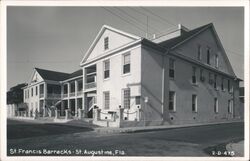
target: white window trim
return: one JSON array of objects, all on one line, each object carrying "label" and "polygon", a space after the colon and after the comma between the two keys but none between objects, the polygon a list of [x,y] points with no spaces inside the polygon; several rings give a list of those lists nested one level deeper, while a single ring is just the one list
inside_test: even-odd
[{"label": "white window trim", "polygon": [[192,94],[192,104],[193,107],[193,100],[193,96],[195,95],[196,96],[195,99],[195,109],[194,112],[192,107],[192,112],[195,113],[199,112],[198,111],[198,98],[197,94],[196,94]]},{"label": "white window trim", "polygon": [[[105,110],[109,110],[110,109],[110,97],[111,99],[110,95],[110,91],[103,91],[103,109]],[[107,108],[106,108],[105,104],[106,106],[105,97],[105,93],[109,93],[109,107]]]},{"label": "white window trim", "polygon": [[[110,59],[107,59],[103,61],[103,79],[105,80],[109,80],[110,78],[110,73],[111,75],[110,70]],[[109,61],[109,77],[105,78],[105,62],[106,62]]]},{"label": "white window trim", "polygon": [[[173,95],[174,99],[173,99],[173,103],[174,103],[173,110],[169,110],[169,107],[168,107],[168,109],[170,112],[176,112],[176,92],[175,91],[169,91],[169,92],[173,92],[175,94]],[[168,101],[170,101],[169,99]],[[168,106],[170,106],[168,105]]]},{"label": "white window trim", "polygon": [[[123,54],[122,55],[122,69],[121,70],[122,76],[126,76],[131,74],[131,52],[129,51]],[[126,55],[130,55],[130,60],[129,61],[130,67],[130,71],[128,73],[124,73],[124,69],[123,68],[125,64],[124,61],[126,59],[124,59]]]}]

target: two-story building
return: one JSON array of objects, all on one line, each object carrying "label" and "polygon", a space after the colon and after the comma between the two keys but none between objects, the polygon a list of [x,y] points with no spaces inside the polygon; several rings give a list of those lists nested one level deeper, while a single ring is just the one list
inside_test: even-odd
[{"label": "two-story building", "polygon": [[62,117],[65,115],[65,109],[69,109],[69,110],[74,117],[78,108],[82,108],[82,71],[81,69],[75,72],[71,73],[66,73],[48,70],[38,68],[34,68],[34,70],[30,79],[27,86],[23,87],[24,97],[24,101],[28,107],[28,115],[33,116],[36,112],[40,116],[53,116],[56,108]]}]

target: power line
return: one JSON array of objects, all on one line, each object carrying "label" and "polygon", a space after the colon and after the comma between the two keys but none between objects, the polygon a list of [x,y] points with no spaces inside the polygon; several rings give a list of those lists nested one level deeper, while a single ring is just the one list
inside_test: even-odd
[{"label": "power line", "polygon": [[140,7],[140,8],[153,15],[157,17],[165,22],[174,26],[175,26],[177,25],[164,18],[154,13],[148,9],[144,8],[145,7]]},{"label": "power line", "polygon": [[154,27],[136,18],[130,15],[125,11],[119,8],[115,8],[117,9],[129,17],[136,21],[136,22],[149,27],[149,28],[153,28],[151,29],[157,31],[156,33],[161,33],[161,31]]},{"label": "power line", "polygon": [[[144,31],[146,34],[146,30],[140,27],[139,27],[126,19],[125,19],[119,15],[111,11],[104,7],[101,7],[104,9],[108,12],[115,16],[120,18],[122,20],[128,23],[141,31]],[[151,32],[150,34],[152,34]]]}]

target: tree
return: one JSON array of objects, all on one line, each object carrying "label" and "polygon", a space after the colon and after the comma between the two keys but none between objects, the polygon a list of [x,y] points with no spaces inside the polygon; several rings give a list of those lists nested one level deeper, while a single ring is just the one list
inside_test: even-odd
[{"label": "tree", "polygon": [[18,104],[23,103],[23,90],[22,88],[28,85],[25,83],[21,83],[23,84],[19,84],[11,88],[10,89],[7,93],[7,104]]}]

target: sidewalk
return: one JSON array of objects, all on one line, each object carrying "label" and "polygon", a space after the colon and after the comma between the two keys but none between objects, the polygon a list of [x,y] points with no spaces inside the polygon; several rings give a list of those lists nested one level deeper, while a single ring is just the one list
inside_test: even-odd
[{"label": "sidewalk", "polygon": [[110,133],[133,133],[138,132],[155,131],[164,130],[168,129],[181,128],[193,127],[202,126],[214,125],[225,124],[239,122],[244,122],[240,120],[236,120],[234,121],[228,122],[212,123],[208,123],[204,124],[200,123],[195,124],[177,125],[169,125],[151,126],[133,127],[118,128],[104,127],[98,127],[94,129],[95,131],[96,132],[105,134]]},{"label": "sidewalk", "polygon": [[235,152],[235,156],[244,156],[244,141],[239,141],[241,142],[234,143],[230,143],[226,145],[226,147],[227,151],[231,152]]}]

